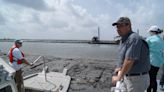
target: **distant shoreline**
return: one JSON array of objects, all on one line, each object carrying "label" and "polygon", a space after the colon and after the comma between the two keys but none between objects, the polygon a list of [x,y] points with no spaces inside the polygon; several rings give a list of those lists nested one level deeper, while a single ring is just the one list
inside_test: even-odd
[{"label": "distant shoreline", "polygon": [[[25,42],[38,42],[51,43],[81,43],[94,44],[118,44],[118,42],[113,40],[102,40],[98,42],[93,42],[90,40],[60,40],[46,39],[21,39]],[[16,40],[14,39],[0,39],[0,42],[13,42]]]}]

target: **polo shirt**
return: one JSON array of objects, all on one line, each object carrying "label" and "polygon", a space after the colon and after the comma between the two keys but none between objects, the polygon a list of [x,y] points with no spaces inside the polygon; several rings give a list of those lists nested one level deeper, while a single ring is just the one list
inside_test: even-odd
[{"label": "polo shirt", "polygon": [[122,67],[123,64],[125,59],[128,58],[126,59],[130,59],[134,60],[133,66],[131,68],[128,72],[127,74],[139,73],[148,72],[150,69],[150,65],[149,50],[147,44],[145,44],[146,42],[144,44],[143,40],[138,34],[131,31],[131,33],[130,31],[127,35],[123,36],[122,37],[121,43],[119,47],[119,61],[117,67]]}]

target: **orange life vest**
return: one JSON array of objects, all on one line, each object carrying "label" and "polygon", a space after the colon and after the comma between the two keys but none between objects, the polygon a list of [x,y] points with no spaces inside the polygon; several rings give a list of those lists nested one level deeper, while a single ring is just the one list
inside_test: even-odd
[{"label": "orange life vest", "polygon": [[[18,48],[15,46],[11,48],[9,52],[9,59],[10,63],[13,63],[14,59],[13,53],[12,53],[15,48]],[[22,64],[22,59],[18,59],[17,62],[17,64]],[[22,51],[21,53],[24,58],[24,53]]]}]

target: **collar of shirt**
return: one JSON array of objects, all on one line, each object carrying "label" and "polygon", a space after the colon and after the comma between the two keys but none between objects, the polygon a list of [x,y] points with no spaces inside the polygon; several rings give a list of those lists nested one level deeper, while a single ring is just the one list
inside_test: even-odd
[{"label": "collar of shirt", "polygon": [[122,43],[126,41],[129,36],[134,32],[132,31],[129,32],[129,33],[124,36],[122,36],[121,41],[122,39]]}]

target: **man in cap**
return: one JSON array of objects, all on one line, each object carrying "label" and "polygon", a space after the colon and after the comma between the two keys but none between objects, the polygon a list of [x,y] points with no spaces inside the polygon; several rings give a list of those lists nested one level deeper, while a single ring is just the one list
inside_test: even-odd
[{"label": "man in cap", "polygon": [[14,76],[16,84],[18,91],[19,92],[25,92],[23,82],[22,72],[21,67],[22,69],[22,64],[33,65],[33,64],[28,62],[25,58],[23,52],[18,48],[22,47],[22,45],[23,41],[21,40],[16,40],[14,44],[10,50],[8,54],[9,59],[10,63],[10,64],[16,71],[15,78]]},{"label": "man in cap", "polygon": [[[127,17],[120,17],[116,22],[111,25],[116,26],[117,31],[118,33],[121,37],[121,43],[119,49],[119,61],[115,71],[117,74],[112,77],[112,84],[115,85],[116,83],[117,82],[123,80],[122,83],[121,88],[121,92],[143,92],[148,88],[149,84],[149,77],[148,72],[150,68],[149,54],[149,50],[147,45],[145,41],[143,41],[141,37],[136,33],[132,31],[131,22],[129,18]],[[120,73],[117,73],[118,72]]]}]

